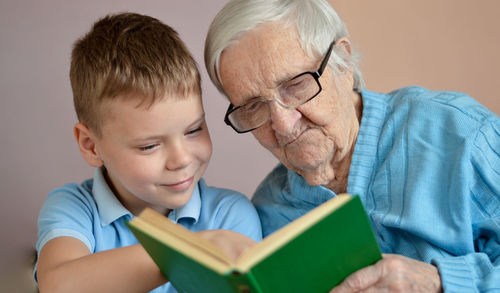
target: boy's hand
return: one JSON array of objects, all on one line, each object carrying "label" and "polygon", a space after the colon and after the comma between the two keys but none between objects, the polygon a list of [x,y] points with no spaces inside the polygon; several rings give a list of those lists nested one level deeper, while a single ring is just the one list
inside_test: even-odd
[{"label": "boy's hand", "polygon": [[216,230],[208,230],[197,232],[197,234],[208,240],[213,243],[225,252],[232,260],[236,260],[241,254],[251,247],[257,243],[250,238],[242,234],[228,230],[218,229]]}]

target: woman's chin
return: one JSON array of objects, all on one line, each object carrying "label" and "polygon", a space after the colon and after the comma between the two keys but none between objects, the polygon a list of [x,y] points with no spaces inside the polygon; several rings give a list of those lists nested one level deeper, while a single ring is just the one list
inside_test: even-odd
[{"label": "woman's chin", "polygon": [[287,164],[284,165],[303,177],[309,185],[313,186],[322,185],[328,185],[334,178],[334,172],[331,168],[330,163],[326,163],[323,161],[319,162],[317,161],[313,165],[311,161],[292,161],[288,160]]}]

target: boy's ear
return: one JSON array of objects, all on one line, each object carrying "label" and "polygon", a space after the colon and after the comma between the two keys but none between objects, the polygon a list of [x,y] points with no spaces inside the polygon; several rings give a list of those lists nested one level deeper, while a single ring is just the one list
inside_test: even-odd
[{"label": "boy's ear", "polygon": [[90,130],[88,127],[81,123],[76,123],[74,127],[74,135],[78,145],[81,153],[86,162],[91,166],[96,168],[102,166],[103,162],[100,157],[96,145],[96,138],[94,134]]}]

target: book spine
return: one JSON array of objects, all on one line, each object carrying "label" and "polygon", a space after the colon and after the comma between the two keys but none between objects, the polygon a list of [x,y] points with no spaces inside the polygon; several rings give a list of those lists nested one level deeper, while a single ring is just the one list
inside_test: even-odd
[{"label": "book spine", "polygon": [[248,280],[250,284],[252,284],[253,291],[252,292],[260,293],[264,293],[260,287],[258,282],[255,278],[254,273],[253,275],[252,270],[250,270],[246,275]]},{"label": "book spine", "polygon": [[236,271],[232,271],[230,278],[231,287],[232,285],[234,292],[245,293],[263,293],[260,288],[258,284],[254,278],[251,272],[246,273],[242,274]]}]

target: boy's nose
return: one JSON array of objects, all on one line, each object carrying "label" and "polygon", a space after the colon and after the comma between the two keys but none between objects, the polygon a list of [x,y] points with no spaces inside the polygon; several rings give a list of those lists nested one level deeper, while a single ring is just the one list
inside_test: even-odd
[{"label": "boy's nose", "polygon": [[168,150],[167,158],[166,163],[166,167],[167,169],[172,171],[182,169],[188,166],[191,162],[191,156],[189,152],[187,150],[182,143],[179,142],[174,145],[171,145],[171,146]]},{"label": "boy's nose", "polygon": [[277,136],[287,136],[290,134],[292,134],[298,123],[302,115],[297,109],[290,108],[286,108],[277,102],[275,101],[269,103],[270,111],[270,116],[271,126]]}]

